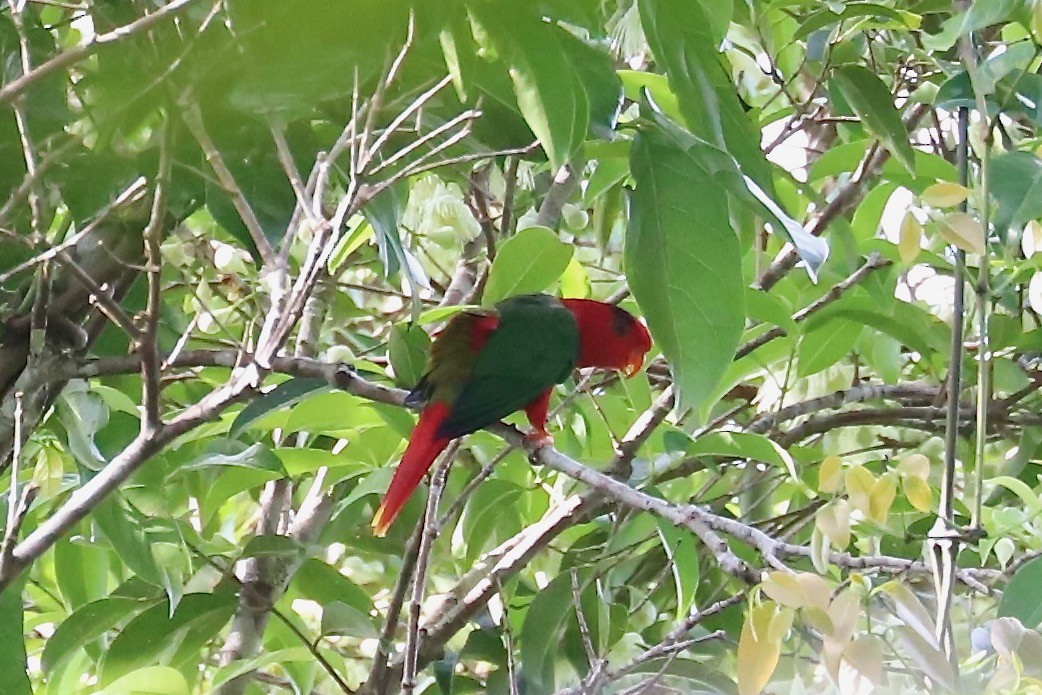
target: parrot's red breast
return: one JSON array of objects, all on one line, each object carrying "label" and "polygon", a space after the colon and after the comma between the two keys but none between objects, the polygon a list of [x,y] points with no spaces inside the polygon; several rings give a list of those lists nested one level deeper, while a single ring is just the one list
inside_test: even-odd
[{"label": "parrot's red breast", "polygon": [[491,310],[464,311],[454,316],[433,342],[429,370],[406,398],[406,405],[423,406],[416,427],[372,524],[375,535],[383,535],[439,454],[451,440],[487,426],[523,408],[537,436],[548,437],[545,428],[551,387],[564,381],[574,368],[591,367],[622,370],[630,377],[639,370],[652,341],[646,328],[624,309],[595,300],[560,299],[542,294],[516,296],[499,303]]}]

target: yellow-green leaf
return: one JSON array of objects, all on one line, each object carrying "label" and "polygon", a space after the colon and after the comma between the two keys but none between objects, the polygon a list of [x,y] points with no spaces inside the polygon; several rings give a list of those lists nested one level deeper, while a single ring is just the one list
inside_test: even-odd
[{"label": "yellow-green leaf", "polygon": [[851,505],[865,513],[870,515],[870,507],[871,493],[876,480],[872,473],[862,466],[858,466],[847,470],[845,478],[846,489]]},{"label": "yellow-green leaf", "polygon": [[779,610],[777,605],[769,601],[761,605],[750,609],[746,616],[742,629],[737,650],[737,675],[739,695],[758,695],[768,683],[777,665],[781,651],[781,639],[772,642],[768,637],[772,632],[772,627]]},{"label": "yellow-green leaf", "polygon": [[930,471],[930,461],[925,455],[918,453],[913,453],[901,458],[897,468],[898,473],[904,477],[916,477],[924,479],[928,478]]},{"label": "yellow-green leaf", "polygon": [[905,215],[902,221],[899,233],[898,249],[901,260],[906,264],[910,264],[917,258],[921,248],[922,226],[910,210]]},{"label": "yellow-green leaf", "polygon": [[834,493],[839,490],[842,479],[842,460],[837,456],[831,455],[824,458],[819,466],[818,491],[824,493]]},{"label": "yellow-green leaf", "polygon": [[938,221],[938,231],[947,242],[966,252],[982,255],[986,252],[985,235],[983,228],[979,222],[967,213],[961,212],[955,212],[946,215]]},{"label": "yellow-green leaf", "polygon": [[896,477],[890,473],[879,478],[874,484],[870,493],[869,516],[879,524],[885,524],[891,507],[896,496],[897,484]]},{"label": "yellow-green leaf", "polygon": [[816,514],[815,523],[817,528],[830,542],[832,546],[840,550],[844,549],[849,545],[851,533],[850,528],[850,504],[845,500],[840,499],[820,509]]},{"label": "yellow-green leaf", "polygon": [[574,251],[572,246],[561,241],[555,232],[545,227],[536,226],[524,229],[512,237],[500,247],[490,269],[484,295],[484,303],[489,306],[514,295],[540,292],[546,289],[562,275],[572,258]]},{"label": "yellow-green leaf", "polygon": [[833,625],[832,637],[841,642],[848,642],[852,637],[862,613],[861,606],[861,598],[858,592],[852,588],[848,588],[835,597],[829,605],[828,613]]},{"label": "yellow-green leaf", "polygon": [[951,182],[940,182],[926,188],[920,196],[921,201],[933,207],[942,208],[953,207],[967,200],[971,192],[968,188],[959,184]]},{"label": "yellow-green leaf", "polygon": [[807,594],[795,575],[780,571],[772,571],[761,584],[761,588],[765,594],[780,605],[796,609],[804,607],[808,602]]},{"label": "yellow-green leaf", "polygon": [[924,478],[913,476],[908,476],[903,479],[902,484],[906,498],[911,505],[917,510],[923,512],[930,512],[933,508],[933,502],[932,489],[929,484]]}]

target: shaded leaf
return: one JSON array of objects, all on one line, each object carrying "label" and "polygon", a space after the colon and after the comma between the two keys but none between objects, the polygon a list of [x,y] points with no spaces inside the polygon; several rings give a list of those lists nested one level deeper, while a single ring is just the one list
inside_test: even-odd
[{"label": "shaded leaf", "polygon": [[833,74],[833,82],[847,102],[861,120],[864,127],[879,139],[910,174],[915,172],[915,156],[906,129],[896,108],[889,90],[877,76],[866,68],[854,65],[847,65],[835,70]]},{"label": "shaded leaf", "polygon": [[392,327],[388,344],[388,358],[393,369],[396,383],[403,388],[411,388],[418,383],[426,370],[431,341],[426,332],[417,325],[409,324],[397,324]]},{"label": "shaded leaf", "polygon": [[268,413],[296,403],[306,396],[330,388],[326,380],[300,377],[296,377],[280,384],[273,389],[249,402],[238,414],[229,431],[229,437],[235,438],[252,424]]},{"label": "shaded leaf", "polygon": [[1033,558],[1019,567],[1007,585],[998,608],[998,617],[1015,617],[1026,626],[1033,629],[1042,624],[1042,558]]}]

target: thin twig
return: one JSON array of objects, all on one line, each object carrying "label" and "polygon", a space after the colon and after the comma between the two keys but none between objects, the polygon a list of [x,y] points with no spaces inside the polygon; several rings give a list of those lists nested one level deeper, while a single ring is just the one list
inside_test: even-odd
[{"label": "thin twig", "polygon": [[163,125],[160,146],[160,159],[154,187],[150,219],[143,233],[144,240],[147,281],[147,296],[144,328],[139,337],[138,349],[141,355],[142,399],[144,409],[141,425],[142,432],[147,434],[162,426],[160,411],[161,363],[158,344],[159,322],[161,310],[161,279],[162,261],[160,243],[164,221],[166,216],[167,188],[171,168],[170,145],[168,138],[169,126]]},{"label": "thin twig", "polygon": [[423,518],[423,525],[414,575],[412,595],[410,602],[404,665],[401,686],[404,695],[412,695],[417,685],[416,680],[419,659],[418,658],[420,613],[424,597],[426,580],[432,546],[437,536],[437,509],[449,470],[458,448],[458,439],[446,449],[432,477]]},{"label": "thin twig", "polygon": [[124,40],[149,29],[163,20],[185,9],[197,0],[174,0],[152,13],[127,24],[100,34],[95,34],[90,41],[61,52],[29,72],[9,82],[0,89],[0,102],[9,101],[24,92],[27,88],[55,71],[72,66],[90,56],[103,46]]},{"label": "thin twig", "polygon": [[239,185],[205,126],[199,106],[186,95],[181,102],[182,119],[200,147],[207,161],[247,230],[260,256],[262,263],[272,269],[276,268],[276,257],[270,242],[264,233],[262,226]]}]

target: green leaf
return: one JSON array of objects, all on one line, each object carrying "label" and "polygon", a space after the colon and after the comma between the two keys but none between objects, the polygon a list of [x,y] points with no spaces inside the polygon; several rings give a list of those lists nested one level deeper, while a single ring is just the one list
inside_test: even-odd
[{"label": "green leaf", "polygon": [[151,695],[190,695],[191,689],[184,676],[176,669],[165,666],[152,666],[136,670],[121,677],[99,692],[98,695],[124,695],[136,693],[147,693]]},{"label": "green leaf", "polygon": [[889,20],[897,29],[908,28],[915,28],[919,25],[914,19],[915,15],[907,12],[903,14],[887,6],[869,2],[849,2],[838,5],[832,5],[816,11],[805,19],[793,37],[793,41],[801,41],[817,30],[837,24],[843,20],[859,17],[874,17],[885,20]]},{"label": "green leaf", "polygon": [[540,142],[555,170],[566,164],[585,139],[589,127],[590,111],[589,101],[573,57],[574,49],[570,44],[577,40],[555,24],[544,22],[540,16],[524,3],[476,3],[468,5],[470,12],[494,44],[500,55],[509,67],[518,106],[527,123]]},{"label": "green leaf", "polygon": [[1021,565],[1017,570],[1006,586],[998,608],[998,617],[1016,617],[1027,629],[1036,629],[1042,622],[1042,558],[1036,557]]},{"label": "green leaf", "polygon": [[572,246],[561,241],[555,232],[545,227],[536,226],[522,230],[505,242],[498,250],[489,272],[483,298],[485,305],[490,306],[511,296],[540,292],[546,289],[561,276],[575,252]]},{"label": "green leaf", "polygon": [[640,71],[620,70],[618,73],[622,82],[626,99],[640,103],[643,94],[647,92],[658,106],[669,118],[678,123],[685,123],[685,118],[679,104],[677,96],[670,86],[668,79],[662,75]]},{"label": "green leaf", "polygon": [[313,473],[322,467],[339,468],[358,468],[359,463],[341,454],[336,454],[324,449],[288,447],[282,447],[275,450],[289,477],[294,478],[309,473]]},{"label": "green leaf", "polygon": [[1010,227],[1023,225],[1028,221],[1042,217],[1042,161],[1032,153],[1013,151],[992,158],[989,170],[990,191],[997,204],[997,208],[994,222],[996,229],[1004,231]]},{"label": "green leaf", "polygon": [[1006,19],[1022,5],[1021,0],[990,0],[986,2],[972,3],[967,11],[955,13],[943,23],[942,30],[937,34],[929,34],[923,33],[921,36],[924,47],[932,51],[945,51],[953,47],[960,37],[970,33],[1000,22]]},{"label": "green leaf", "polygon": [[96,640],[124,620],[137,614],[155,604],[157,600],[143,600],[134,598],[110,596],[84,605],[59,624],[51,637],[46,643],[41,660],[41,666],[45,672],[52,672],[77,650]]},{"label": "green leaf", "polygon": [[206,448],[206,453],[181,467],[181,471],[200,470],[215,467],[238,467],[264,470],[276,473],[286,474],[281,462],[270,448],[260,443],[249,445],[232,439],[222,440],[218,439],[210,442]]},{"label": "green leaf", "polygon": [[312,394],[293,407],[284,425],[286,431],[305,431],[313,433],[341,432],[354,430],[361,431],[381,426],[383,421],[370,406],[371,402],[343,391],[334,390]]},{"label": "green leaf", "polygon": [[697,136],[731,154],[738,162],[744,172],[766,191],[774,192],[770,169],[759,146],[760,133],[743,109],[729,72],[725,70],[718,48],[723,37],[713,35],[714,26],[702,3],[689,0],[639,0],[638,4],[642,26],[657,61],[666,72],[689,130]]},{"label": "green leaf", "polygon": [[327,271],[334,276],[343,269],[344,264],[353,252],[372,239],[374,231],[373,227],[367,220],[355,225],[350,232],[342,235],[333,250],[327,263]]},{"label": "green leaf", "polygon": [[727,155],[694,139],[680,144],[660,130],[648,128],[637,135],[633,145],[631,167],[638,184],[631,198],[631,215],[626,240],[625,267],[630,286],[656,340],[670,364],[683,405],[703,410],[710,405],[707,401],[731,362],[745,322],[744,303],[745,295],[740,246],[730,224],[727,197],[720,172],[728,173]]},{"label": "green leaf", "polygon": [[909,173],[915,173],[915,158],[914,151],[909,140],[907,131],[893,102],[893,98],[885,84],[873,73],[866,68],[854,65],[848,65],[834,70],[832,82],[859,118],[866,129],[878,138]]},{"label": "green leaf", "polygon": [[[383,265],[385,276],[390,278],[400,271],[413,288],[414,301],[416,288],[431,289],[426,273],[421,265],[411,253],[403,246],[399,232],[401,216],[405,203],[405,198],[400,186],[390,186],[375,196],[365,207],[363,212],[376,233],[379,257]],[[414,307],[418,311],[418,302]]]},{"label": "green leaf", "polygon": [[304,548],[298,540],[287,536],[274,534],[267,534],[252,537],[246,544],[241,553],[241,557],[257,557],[286,556],[293,557],[303,552]]},{"label": "green leaf", "polygon": [[711,432],[699,437],[687,449],[687,456],[715,455],[749,459],[766,463],[787,470],[794,481],[799,479],[794,462],[789,453],[769,438],[753,433],[725,432]]},{"label": "green leaf", "polygon": [[295,404],[310,394],[331,388],[325,380],[299,377],[288,380],[280,384],[270,391],[251,401],[239,412],[230,429],[228,437],[236,438],[249,426],[270,412]]},{"label": "green leaf", "polygon": [[298,646],[274,651],[262,654],[251,659],[243,660],[237,660],[217,670],[210,685],[214,692],[221,686],[240,675],[262,669],[272,665],[279,665],[294,662],[307,662],[315,659],[308,647]]},{"label": "green leaf", "polygon": [[103,543],[89,540],[80,536],[59,540],[54,546],[55,577],[64,602],[68,608],[75,609],[106,594],[109,580],[109,552]]},{"label": "green leaf", "polygon": [[[213,622],[219,623],[217,630],[230,619],[236,607],[236,594],[230,590],[217,593],[186,593],[171,616],[169,602],[165,601],[146,610],[133,619],[112,642],[105,656],[100,675],[100,683],[109,685],[133,671],[151,664],[169,662],[169,655],[187,640],[194,622],[214,618]],[[192,644],[199,641],[199,635],[193,635]]]},{"label": "green leaf", "polygon": [[20,580],[14,582],[0,593],[0,691],[6,695],[32,695],[33,689],[28,676],[27,669],[22,592],[24,581]]},{"label": "green leaf", "polygon": [[466,512],[462,521],[462,532],[466,545],[466,557],[472,561],[483,551],[488,540],[496,532],[498,525],[509,517],[517,518],[516,506],[523,490],[513,483],[505,480],[492,479],[486,481],[478,488],[466,507]]},{"label": "green leaf", "polygon": [[677,602],[676,614],[678,619],[685,618],[694,602],[700,575],[697,547],[691,532],[681,529],[662,519],[657,519],[659,534],[665,553],[672,563],[672,574],[674,579]]},{"label": "green leaf", "polygon": [[401,323],[393,326],[389,337],[388,348],[388,358],[394,370],[395,383],[404,388],[411,388],[418,383],[426,370],[431,341],[426,332],[416,324]]},{"label": "green leaf", "polygon": [[334,601],[323,606],[320,631],[323,636],[327,635],[346,636],[358,639],[376,638],[378,633],[370,618],[355,607],[339,601]]},{"label": "green leaf", "polygon": [[470,305],[462,304],[435,308],[422,312],[416,322],[417,324],[426,325],[446,320],[458,313],[468,310],[479,309],[479,305]]},{"label": "green leaf", "polygon": [[152,553],[151,543],[135,517],[124,506],[117,495],[108,497],[95,507],[91,515],[94,521],[111,544],[122,563],[132,570],[138,577],[156,586],[163,586],[163,577]]},{"label": "green leaf", "polygon": [[554,692],[554,668],[560,652],[559,641],[569,619],[573,616],[571,578],[570,573],[561,573],[541,590],[528,608],[520,632],[520,645],[521,661],[529,692]]},{"label": "green leaf", "polygon": [[831,366],[851,352],[863,329],[863,325],[852,321],[835,320],[827,322],[823,322],[803,336],[799,345],[797,364],[797,375],[801,377],[810,376]]},{"label": "green leaf", "polygon": [[323,605],[335,602],[340,602],[348,605],[367,616],[372,609],[372,601],[369,595],[354,582],[331,566],[316,558],[311,558],[303,563],[292,580],[291,587],[304,597]]}]

